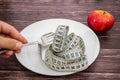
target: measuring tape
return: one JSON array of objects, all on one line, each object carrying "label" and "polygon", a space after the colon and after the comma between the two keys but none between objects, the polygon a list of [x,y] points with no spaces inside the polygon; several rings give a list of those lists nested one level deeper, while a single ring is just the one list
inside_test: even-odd
[{"label": "measuring tape", "polygon": [[83,39],[79,36],[74,34],[74,33],[69,34],[71,35],[67,35],[69,28],[69,27],[64,25],[60,25],[59,27],[58,25],[57,31],[56,29],[55,36],[53,42],[49,47],[50,48],[46,50],[45,57],[45,62],[48,67],[54,70],[61,71],[71,71],[75,72],[77,71],[81,71],[87,68],[88,66],[87,56],[83,53],[85,53],[85,47]]}]

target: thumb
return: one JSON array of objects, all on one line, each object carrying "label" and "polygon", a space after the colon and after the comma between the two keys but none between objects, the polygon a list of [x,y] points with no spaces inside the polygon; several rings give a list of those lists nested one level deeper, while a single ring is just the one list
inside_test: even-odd
[{"label": "thumb", "polygon": [[4,48],[13,50],[17,50],[21,49],[23,45],[22,42],[19,41],[11,38],[7,37],[0,36],[0,48]]}]

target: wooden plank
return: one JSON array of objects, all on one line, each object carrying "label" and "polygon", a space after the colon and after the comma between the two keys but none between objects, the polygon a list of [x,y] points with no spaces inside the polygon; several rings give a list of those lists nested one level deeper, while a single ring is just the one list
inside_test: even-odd
[{"label": "wooden plank", "polygon": [[101,48],[110,49],[120,49],[120,45],[118,44],[120,40],[119,36],[102,36],[100,37],[99,37]]},{"label": "wooden plank", "polygon": [[0,71],[0,80],[18,80],[16,79],[21,80],[119,80],[120,78],[120,73],[87,73],[81,72],[66,76],[62,76],[58,77],[57,76],[55,77],[47,76],[36,74],[31,73],[28,71],[23,71],[25,72],[21,71]]},{"label": "wooden plank", "polygon": [[[24,20],[22,21],[26,20],[29,21],[27,20],[32,20],[34,21],[48,18],[55,17],[69,18],[73,19],[78,20],[81,22],[86,22],[86,19],[89,12],[96,9],[104,9],[112,13],[115,17],[116,21],[119,21],[119,18],[116,16],[119,16],[119,14],[115,14],[119,12],[119,6],[117,1],[114,2],[114,5],[112,2],[108,3],[107,2],[106,0],[104,4],[99,2],[99,4],[93,1],[94,2],[88,2],[90,1],[86,2],[81,1],[77,2],[69,1],[65,2],[67,1],[64,2],[68,4],[63,4],[63,2],[55,2],[52,0],[48,0],[50,4],[46,4],[46,2],[42,1],[34,1],[31,3],[27,1],[21,2],[23,1],[17,2],[18,1],[13,2],[15,1],[12,2],[8,0],[3,3],[1,3],[0,11],[1,19],[6,20],[3,18],[7,18],[7,20]],[[109,7],[111,7],[110,3],[111,5],[112,3],[112,8]],[[106,7],[103,6],[105,5]],[[9,3],[10,2],[12,3]],[[85,6],[86,5],[88,6]],[[113,9],[115,10],[112,10]]]}]

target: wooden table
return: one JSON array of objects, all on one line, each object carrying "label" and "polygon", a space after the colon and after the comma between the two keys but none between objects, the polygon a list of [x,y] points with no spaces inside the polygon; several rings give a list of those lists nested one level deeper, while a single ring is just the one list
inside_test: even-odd
[{"label": "wooden table", "polygon": [[115,19],[115,23],[112,29],[109,31],[105,33],[99,34],[97,34],[98,38],[99,38],[101,47],[99,56],[98,57],[96,60],[87,70],[70,75],[67,76],[55,77],[46,76],[38,74],[35,73],[30,71],[24,67],[19,63],[14,55],[9,58],[6,59],[0,58],[0,80],[57,80],[55,79],[60,80],[120,80],[120,1],[118,0],[0,0],[0,20],[6,21],[7,22],[12,25],[13,25],[20,31],[24,29],[27,26],[34,22],[45,19],[52,18],[65,18],[75,20],[87,25],[87,17],[90,11],[92,11],[96,9],[102,9],[107,11],[114,15]]}]

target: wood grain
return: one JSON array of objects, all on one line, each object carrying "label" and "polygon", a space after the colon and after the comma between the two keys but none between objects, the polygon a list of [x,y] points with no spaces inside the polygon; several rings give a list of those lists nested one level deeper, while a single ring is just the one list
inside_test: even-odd
[{"label": "wood grain", "polygon": [[75,20],[84,24],[87,25],[87,17],[90,12],[97,9],[102,9],[107,11],[111,13],[115,18],[115,23],[112,29],[109,31],[105,33],[99,34],[97,34],[98,38],[99,38],[101,47],[100,48],[100,53],[98,57],[94,63],[87,69],[85,71],[79,72],[75,74],[66,76],[56,77],[46,76],[34,73],[35,72],[30,71],[24,67],[19,63],[14,55],[9,58],[5,59],[4,58],[0,58],[0,80],[57,80],[55,79],[60,80],[120,80],[120,44],[119,46],[120,38],[120,1],[118,0],[0,0],[0,20],[2,20],[7,22],[10,24],[16,26],[14,27],[20,31],[22,30],[27,26],[34,22],[41,20],[52,18],[65,18]]}]

